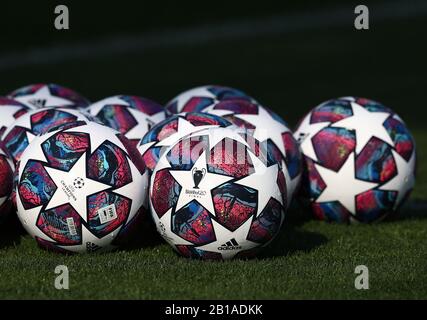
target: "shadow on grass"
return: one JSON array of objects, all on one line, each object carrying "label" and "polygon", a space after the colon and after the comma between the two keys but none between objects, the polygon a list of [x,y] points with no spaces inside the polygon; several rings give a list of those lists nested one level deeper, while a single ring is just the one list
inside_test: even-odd
[{"label": "shadow on grass", "polygon": [[26,233],[14,211],[9,208],[10,212],[7,213],[5,218],[0,223],[0,249],[19,245],[21,240],[21,236],[25,235]]},{"label": "shadow on grass", "polygon": [[427,219],[427,201],[425,200],[414,199],[409,201],[399,210],[396,213],[392,214],[383,221],[385,222],[392,222],[404,220],[415,219]]},{"label": "shadow on grass", "polygon": [[265,252],[262,252],[259,258],[263,259],[267,259],[273,257],[280,257],[284,256],[291,255],[301,252],[302,253],[307,253],[327,243],[328,241],[327,237],[319,233],[300,230],[294,226],[289,224],[285,224],[281,232],[275,240],[268,247]]},{"label": "shadow on grass", "polygon": [[157,231],[154,223],[150,217],[146,217],[144,221],[139,224],[138,228],[128,240],[121,246],[120,251],[133,251],[142,249],[147,248],[152,248],[160,245],[166,243]]}]

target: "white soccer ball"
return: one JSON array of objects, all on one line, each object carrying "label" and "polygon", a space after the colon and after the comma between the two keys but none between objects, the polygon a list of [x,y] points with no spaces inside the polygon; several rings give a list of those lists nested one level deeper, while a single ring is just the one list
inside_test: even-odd
[{"label": "white soccer ball", "polygon": [[388,214],[397,210],[408,196],[414,185],[416,156],[415,142],[403,121],[396,113],[377,102],[362,98],[345,97],[327,101],[314,108],[302,121],[295,133],[295,137],[299,140],[305,160],[306,173],[303,183],[303,197],[309,204],[316,217],[322,220],[342,222],[371,222],[381,220]]},{"label": "white soccer ball", "polygon": [[284,217],[286,205],[286,179],[277,163],[269,163],[264,155],[259,153],[259,143],[244,130],[235,128],[212,128],[199,131],[182,138],[160,157],[152,175],[149,196],[152,216],[159,232],[166,241],[183,256],[207,259],[226,259],[253,256],[279,233]]},{"label": "white soccer ball", "polygon": [[15,198],[18,216],[28,233],[33,236],[41,247],[59,252],[101,252],[110,250],[126,242],[136,224],[144,216],[148,183],[148,175],[140,158],[134,156],[138,153],[128,140],[117,132],[107,127],[94,122],[78,123],[74,126],[52,131],[34,138],[18,162],[15,177]]}]

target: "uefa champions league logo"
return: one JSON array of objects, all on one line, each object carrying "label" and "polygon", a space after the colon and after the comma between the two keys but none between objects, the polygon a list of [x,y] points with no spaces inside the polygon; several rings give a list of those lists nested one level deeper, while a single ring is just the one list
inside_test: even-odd
[{"label": "uefa champions league logo", "polygon": [[206,173],[206,169],[204,168],[201,169],[203,170],[200,170],[195,167],[194,167],[192,171],[193,178],[194,184],[194,189],[199,189],[199,187],[198,187],[201,181],[204,177]]},{"label": "uefa champions league logo", "polygon": [[75,179],[73,183],[74,187],[78,189],[80,189],[84,186],[85,182],[84,184],[84,179],[79,177]]}]

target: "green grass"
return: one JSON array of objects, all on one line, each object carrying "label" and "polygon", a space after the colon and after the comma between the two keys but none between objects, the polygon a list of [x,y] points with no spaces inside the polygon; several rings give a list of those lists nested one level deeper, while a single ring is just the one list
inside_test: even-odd
[{"label": "green grass", "polygon": [[[285,117],[292,125],[312,107],[327,98],[352,94],[374,98],[397,110],[414,132],[418,148],[419,160],[417,184],[409,204],[400,214],[381,223],[370,225],[336,225],[305,219],[308,213],[297,210],[290,212],[281,235],[263,255],[255,260],[244,261],[212,262],[189,260],[176,256],[168,245],[162,243],[144,248],[98,255],[63,256],[40,250],[29,236],[17,234],[11,226],[5,226],[0,231],[0,298],[117,299],[286,299],[408,298],[427,299],[427,293],[427,164],[427,133],[420,119],[420,112],[425,106],[425,76],[419,67],[427,53],[420,34],[425,26],[425,21],[415,19],[392,24],[372,25],[372,30],[365,33],[357,33],[350,27],[339,30],[321,30],[253,41],[227,42],[193,48],[188,47],[117,57],[104,56],[96,61],[78,61],[50,66],[35,66],[12,70],[0,78],[1,89],[6,92],[25,84],[37,81],[57,82],[71,86],[95,99],[112,94],[125,93],[145,95],[164,102],[181,90],[203,83],[219,83],[242,88]],[[70,291],[54,289],[55,267],[61,264],[68,265],[70,272]],[[368,266],[370,273],[370,290],[358,290],[354,289],[355,267],[362,264]]]},{"label": "green grass", "polygon": [[[418,185],[409,206],[399,214],[380,223],[371,225],[340,225],[308,220],[300,217],[304,214],[296,210],[292,211],[280,236],[262,256],[255,260],[222,262],[189,260],[177,256],[168,245],[160,243],[137,249],[104,254],[64,256],[40,250],[29,236],[3,230],[2,234],[7,236],[0,247],[0,298],[85,299],[299,299],[345,299],[350,298],[427,299],[427,214],[425,210],[425,170],[420,165]],[[58,290],[54,288],[55,270],[56,265],[67,265],[70,273],[70,290]],[[354,286],[355,277],[354,268],[359,265],[367,265],[370,273],[370,290],[356,290]],[[420,163],[427,161],[427,136],[416,133]]]}]

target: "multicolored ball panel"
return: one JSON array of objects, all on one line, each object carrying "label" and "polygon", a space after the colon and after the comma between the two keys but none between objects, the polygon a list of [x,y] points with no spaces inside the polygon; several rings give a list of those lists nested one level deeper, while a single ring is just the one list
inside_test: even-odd
[{"label": "multicolored ball panel", "polygon": [[356,144],[356,139],[354,131],[352,131],[342,128],[329,127],[322,130],[313,137],[311,138],[319,163],[323,166],[332,170],[337,171],[344,163],[352,152],[354,152]]},{"label": "multicolored ball panel", "polygon": [[197,245],[203,245],[215,240],[215,235],[213,230],[210,216],[208,211],[196,202],[193,201],[176,212],[172,218],[172,231],[184,239]]},{"label": "multicolored ball panel", "polygon": [[26,168],[22,168],[23,172],[18,187],[18,191],[21,198],[22,203],[25,209],[29,209],[37,207],[46,204],[52,197],[57,188],[57,187],[51,179],[44,166],[41,162],[32,160],[27,163]]},{"label": "multicolored ball panel", "polygon": [[248,187],[233,183],[226,183],[212,191],[212,197],[214,202],[215,212],[215,216],[218,221],[228,229],[233,231],[240,227],[241,225],[256,213],[257,205],[257,193],[258,191]]},{"label": "multicolored ball panel", "polygon": [[112,186],[116,188],[119,188],[131,182],[132,180],[132,176],[127,157],[124,151],[112,143],[110,142],[105,142],[91,154],[88,160],[88,177],[92,179]]},{"label": "multicolored ball panel", "polygon": [[51,167],[67,171],[71,169],[71,168],[86,151],[89,147],[89,136],[85,133],[81,133],[75,132],[71,133],[65,132],[59,132],[43,142],[41,146]]}]

